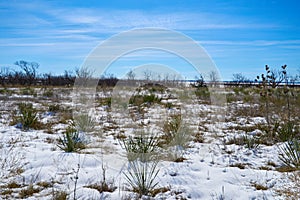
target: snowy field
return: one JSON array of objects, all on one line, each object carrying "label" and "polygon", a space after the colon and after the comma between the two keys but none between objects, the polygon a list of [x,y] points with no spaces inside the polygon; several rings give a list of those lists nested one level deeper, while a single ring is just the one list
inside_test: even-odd
[{"label": "snowy field", "polygon": [[[297,170],[289,170],[279,158],[280,153],[286,142],[268,138],[266,127],[268,123],[259,96],[254,89],[225,89],[226,103],[222,105],[212,105],[209,96],[203,92],[200,96],[186,99],[171,88],[149,86],[142,88],[131,96],[129,103],[114,102],[112,91],[106,88],[97,90],[93,115],[87,120],[76,120],[72,116],[72,88],[1,88],[0,121],[0,199],[166,199],[298,199],[300,191],[299,186],[300,178]],[[156,158],[144,161],[154,168],[154,175],[148,179],[153,179],[151,191],[146,195],[140,195],[128,179],[134,163],[145,164],[136,158],[131,158],[126,147],[130,138],[136,141],[133,136],[142,133],[144,138],[155,137],[157,143],[150,156]],[[27,128],[20,121],[21,112],[19,102],[32,103],[32,109],[37,112],[37,126]],[[70,127],[80,128],[77,138],[82,146],[73,152],[64,152],[62,141],[66,141],[66,130]],[[295,103],[292,117],[299,127],[299,104]],[[277,108],[274,113],[270,111],[272,119],[281,120],[281,113],[286,113],[281,108]],[[173,138],[169,137],[174,131],[179,133]],[[180,129],[173,126],[180,120]],[[192,90],[188,86],[185,90]],[[295,96],[299,96],[298,89]],[[82,121],[86,124],[78,125]]]}]

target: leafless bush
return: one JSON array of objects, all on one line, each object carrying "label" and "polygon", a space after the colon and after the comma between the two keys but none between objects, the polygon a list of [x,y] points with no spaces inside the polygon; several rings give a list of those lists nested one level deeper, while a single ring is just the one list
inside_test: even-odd
[{"label": "leafless bush", "polygon": [[[0,169],[1,167],[0,174],[0,180],[4,180],[8,178],[19,174],[23,172],[23,168],[26,164],[24,161],[25,156],[21,152],[17,150],[17,148],[15,144],[0,144]],[[10,142],[14,143],[15,139],[11,139],[13,140]]]}]

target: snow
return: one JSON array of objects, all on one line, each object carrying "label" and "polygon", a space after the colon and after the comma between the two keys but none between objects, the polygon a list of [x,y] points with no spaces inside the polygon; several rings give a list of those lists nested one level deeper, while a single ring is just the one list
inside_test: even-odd
[{"label": "snow", "polygon": [[[51,199],[51,193],[53,189],[66,191],[70,194],[68,198],[73,198],[73,192],[75,185],[74,178],[78,169],[78,175],[76,195],[78,199],[120,199],[126,196],[133,196],[133,193],[125,189],[126,184],[125,175],[128,165],[125,151],[113,136],[117,130],[112,129],[105,133],[98,132],[88,135],[89,144],[88,148],[79,153],[66,153],[57,147],[57,140],[67,125],[60,123],[53,124],[54,134],[49,134],[42,130],[30,130],[25,132],[9,124],[8,120],[9,114],[1,114],[0,139],[1,144],[0,153],[1,157],[18,156],[22,159],[15,163],[23,167],[23,172],[12,177],[5,171],[10,169],[2,169],[0,186],[12,181],[16,181],[25,185],[34,184],[44,181],[54,182],[53,188],[47,188],[26,199]],[[276,195],[275,190],[280,188],[286,181],[282,173],[278,172],[271,165],[269,170],[261,170],[260,167],[265,166],[271,161],[279,165],[278,152],[278,145],[268,146],[261,145],[257,148],[251,149],[236,144],[228,145],[223,144],[220,138],[240,134],[234,131],[230,133],[223,131],[230,127],[245,126],[253,124],[266,124],[265,118],[259,117],[245,118],[241,117],[234,121],[213,123],[198,116],[190,120],[190,124],[198,124],[200,119],[208,129],[205,133],[205,143],[191,143],[184,153],[185,160],[179,163],[163,160],[159,161],[158,187],[170,187],[169,191],[157,195],[154,199],[175,199],[179,197],[191,199],[218,199],[222,194],[227,199],[284,199]],[[84,187],[90,184],[102,182],[102,164],[106,170],[106,181],[113,182],[117,189],[111,193],[107,192],[101,193],[93,189]],[[148,116],[140,121],[144,124],[152,124],[162,119],[161,116],[167,113],[161,106],[154,106],[148,109]],[[105,105],[95,109],[97,123],[98,122],[100,128],[105,127],[109,129],[113,124],[109,121],[102,118],[107,116],[109,112]],[[120,129],[131,135],[132,128],[128,119],[124,119],[122,114],[113,112],[113,122],[122,124]],[[213,114],[214,106],[202,104],[187,105],[196,113],[206,113],[205,117],[209,119]],[[58,114],[46,112],[39,116],[42,123],[54,122]],[[253,187],[253,182],[267,187],[267,190],[258,190]],[[254,135],[260,134],[260,130],[255,130],[247,134]],[[245,168],[231,167],[241,163],[245,164]],[[14,94],[12,98],[24,98],[25,96]],[[62,105],[72,105],[64,99]],[[13,152],[7,153],[8,147],[13,147]],[[177,101],[171,100],[164,100],[164,103]],[[2,101],[1,105],[7,105],[7,101]],[[39,102],[34,106],[42,106]],[[12,197],[17,198],[17,192]]]}]

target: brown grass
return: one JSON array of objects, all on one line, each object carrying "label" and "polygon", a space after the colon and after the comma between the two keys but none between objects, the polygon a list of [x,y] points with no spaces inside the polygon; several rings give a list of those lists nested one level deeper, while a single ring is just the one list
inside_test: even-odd
[{"label": "brown grass", "polygon": [[22,198],[26,198],[32,196],[34,195],[32,194],[38,193],[42,190],[38,188],[36,188],[32,185],[28,185],[30,186],[27,186],[27,188],[23,189],[19,192],[19,197]]},{"label": "brown grass", "polygon": [[269,188],[261,184],[257,183],[252,183],[251,185],[257,190],[268,190]]},{"label": "brown grass", "polygon": [[237,163],[229,165],[231,167],[238,167],[240,169],[245,169],[247,165],[248,164],[240,163]]}]

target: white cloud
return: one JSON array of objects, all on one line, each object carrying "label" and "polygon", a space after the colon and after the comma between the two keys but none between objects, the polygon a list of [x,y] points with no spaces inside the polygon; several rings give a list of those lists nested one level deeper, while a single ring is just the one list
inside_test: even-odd
[{"label": "white cloud", "polygon": [[[106,9],[96,8],[67,8],[54,6],[49,3],[37,1],[31,4],[20,3],[12,4],[4,4],[9,9],[23,10],[14,17],[13,15],[5,25],[9,27],[7,31],[22,37],[25,36],[35,38],[36,45],[40,44],[43,45],[49,45],[53,42],[79,42],[75,40],[82,42],[97,42],[105,34],[110,35],[134,28],[155,27],[159,27],[182,31],[216,30],[231,29],[257,29],[277,27],[276,24],[245,23],[246,20],[236,18],[232,16],[213,13],[201,12],[182,12],[150,11]],[[223,42],[217,41],[209,41],[204,44],[220,44]],[[12,45],[21,44],[22,42],[17,42],[11,41]],[[24,45],[30,46],[31,42],[24,41]],[[229,41],[225,41],[223,45],[231,45]],[[258,43],[262,44],[263,42],[255,41]]]},{"label": "white cloud", "polygon": [[244,41],[240,41],[222,40],[208,40],[204,41],[197,41],[201,44],[215,45],[219,45],[238,46],[267,46],[284,45],[300,45],[300,40],[262,40]]}]

